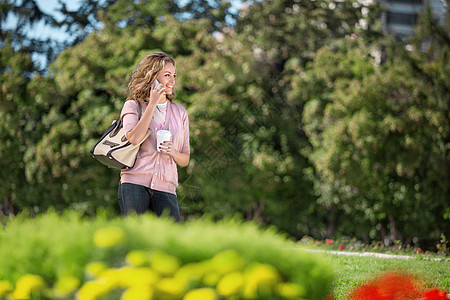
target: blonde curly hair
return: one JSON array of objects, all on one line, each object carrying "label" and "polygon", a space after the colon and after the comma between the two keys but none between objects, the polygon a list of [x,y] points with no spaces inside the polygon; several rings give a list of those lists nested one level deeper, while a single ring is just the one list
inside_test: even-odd
[{"label": "blonde curly hair", "polygon": [[[141,106],[149,96],[151,88],[156,79],[161,73],[164,68],[166,63],[172,63],[175,67],[175,60],[163,52],[156,52],[146,55],[132,72],[128,83],[127,92],[127,100],[136,100]],[[175,90],[171,95],[166,95],[166,98],[171,101],[175,98]]]}]

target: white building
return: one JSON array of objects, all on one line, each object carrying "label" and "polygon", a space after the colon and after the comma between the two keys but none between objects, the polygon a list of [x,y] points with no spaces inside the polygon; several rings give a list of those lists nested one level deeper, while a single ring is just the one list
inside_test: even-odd
[{"label": "white building", "polygon": [[401,38],[413,35],[413,30],[418,18],[418,14],[427,6],[431,7],[433,14],[443,22],[445,21],[447,7],[446,0],[378,0],[387,10],[382,14],[381,19],[383,31],[393,34],[397,37]]}]

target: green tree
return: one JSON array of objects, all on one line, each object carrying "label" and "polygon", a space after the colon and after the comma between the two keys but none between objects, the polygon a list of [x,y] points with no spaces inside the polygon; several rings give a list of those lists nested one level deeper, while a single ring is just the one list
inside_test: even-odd
[{"label": "green tree", "polygon": [[217,37],[216,44],[207,54],[208,59],[204,59],[203,53],[198,53],[198,69],[182,78],[182,82],[188,82],[190,109],[193,131],[192,141],[197,155],[193,156],[190,169],[193,186],[201,186],[204,198],[186,204],[191,212],[206,211],[218,216],[226,214],[239,213],[248,219],[255,219],[277,226],[295,236],[313,233],[317,236],[325,235],[322,219],[326,216],[316,206],[309,161],[302,151],[309,143],[303,132],[301,115],[302,105],[288,97],[292,79],[308,62],[314,59],[315,51],[329,39],[360,31],[372,32],[372,29],[357,27],[363,17],[362,6],[357,9],[350,3],[333,2],[334,6],[324,1],[309,2],[291,1],[259,1],[241,9],[236,27],[225,30]]},{"label": "green tree", "polygon": [[34,131],[37,126],[39,118],[39,109],[32,102],[28,93],[30,78],[33,73],[36,69],[27,51],[23,49],[15,51],[10,39],[6,39],[4,45],[0,51],[0,83],[1,87],[0,100],[0,116],[3,121],[0,127],[0,135],[2,142],[0,146],[0,186],[0,205],[4,210],[0,209],[0,216],[4,213],[15,213],[14,202],[21,201],[23,197],[29,190],[26,184],[25,179],[23,156],[28,147],[32,144],[34,136]]},{"label": "green tree", "polygon": [[36,189],[48,196],[40,205],[41,210],[51,206],[58,209],[71,208],[92,214],[100,206],[115,207],[117,202],[116,192],[119,178],[117,170],[107,169],[89,156],[89,150],[112,121],[117,118],[126,98],[126,88],[127,78],[132,69],[143,56],[150,52],[163,49],[176,57],[193,54],[202,44],[205,36],[213,37],[208,30],[212,21],[205,19],[179,21],[169,14],[175,2],[160,1],[143,2],[116,1],[109,6],[98,11],[99,17],[105,28],[91,33],[82,41],[59,54],[55,62],[51,64],[48,77],[35,76],[32,81],[35,97],[42,100],[47,106],[47,110],[42,117],[38,140],[27,148],[25,158],[26,179]]},{"label": "green tree", "polygon": [[[402,240],[408,243],[416,236],[425,244],[430,240],[437,240],[441,232],[448,232],[448,128],[448,83],[440,80],[449,76],[448,62],[449,44],[444,30],[427,15],[419,25],[418,30],[428,32],[427,35],[417,36],[415,49],[409,53],[400,44],[388,40],[380,44],[367,44],[364,40],[357,38],[341,40],[321,49],[303,78],[298,78],[299,85],[307,88],[301,92],[304,99],[308,99],[304,112],[305,128],[312,144],[310,159],[314,164],[318,180],[316,184],[320,194],[320,202],[335,213],[334,222],[340,223],[343,233],[370,238],[385,238]],[[370,54],[384,45],[388,60],[379,66]],[[431,36],[429,51],[421,50]],[[433,35],[429,34],[432,23]]]},{"label": "green tree", "polygon": [[[24,1],[1,1],[0,6],[0,68],[1,72],[0,77],[1,88],[0,99],[0,115],[4,121],[0,127],[0,134],[2,141],[0,148],[1,164],[0,180],[1,184],[0,193],[0,215],[7,213],[15,213],[17,208],[16,204],[22,202],[32,191],[25,179],[25,165],[23,159],[26,149],[32,145],[36,138],[35,131],[39,126],[41,107],[35,104],[30,94],[30,80],[40,71],[30,58],[32,54],[46,55],[50,58],[54,45],[42,40],[28,37],[26,33],[29,28],[40,22],[51,25],[54,19],[40,10],[35,1],[31,0]],[[13,27],[6,23],[7,19],[11,23],[16,23]],[[33,204],[27,203],[32,208],[37,204],[35,200]]]}]

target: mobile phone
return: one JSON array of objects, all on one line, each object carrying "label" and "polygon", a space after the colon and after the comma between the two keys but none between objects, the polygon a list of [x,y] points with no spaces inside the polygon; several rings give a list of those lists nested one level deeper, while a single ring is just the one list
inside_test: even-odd
[{"label": "mobile phone", "polygon": [[[156,79],[155,78],[154,87],[155,87],[161,83]],[[158,88],[157,91],[159,91],[162,87],[162,86]]]}]

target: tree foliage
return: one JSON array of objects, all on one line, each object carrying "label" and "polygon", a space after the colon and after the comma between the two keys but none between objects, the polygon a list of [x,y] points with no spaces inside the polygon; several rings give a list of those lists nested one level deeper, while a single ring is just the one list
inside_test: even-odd
[{"label": "tree foliage", "polygon": [[[416,236],[437,240],[442,231],[448,231],[448,189],[449,185],[448,164],[448,134],[449,130],[448,115],[448,83],[439,79],[448,77],[449,41],[439,35],[443,31],[434,31],[438,36],[434,37],[427,51],[421,50],[430,35],[416,35],[415,48],[411,53],[393,41],[385,40],[378,44],[367,45],[364,40],[357,38],[346,38],[321,49],[304,77],[298,78],[299,86],[308,87],[300,92],[307,102],[303,113],[306,131],[312,144],[309,156],[318,174],[316,186],[320,194],[319,201],[329,210],[335,212],[333,221],[342,224],[341,229],[348,234],[358,227],[358,231],[373,239],[382,237],[392,240],[409,240]],[[376,49],[385,49],[387,60],[383,65],[376,65],[372,55]],[[422,20],[421,29],[426,26],[423,22],[431,22],[437,27],[430,15]],[[349,222],[349,216],[359,216]]]}]

